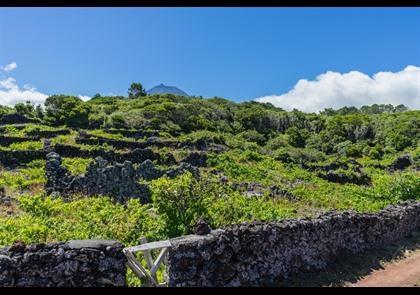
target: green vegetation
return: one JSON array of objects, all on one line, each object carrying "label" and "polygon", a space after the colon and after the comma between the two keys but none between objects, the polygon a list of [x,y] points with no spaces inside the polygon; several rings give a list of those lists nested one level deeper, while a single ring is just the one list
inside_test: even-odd
[{"label": "green vegetation", "polygon": [[38,150],[43,148],[43,143],[39,141],[24,141],[26,142],[14,143],[13,143],[7,146],[0,146],[0,150],[8,151],[19,150]]},{"label": "green vegetation", "polygon": [[[0,116],[14,112],[39,120],[40,124],[1,126],[1,133],[8,136],[27,137],[37,131],[55,131],[70,129],[70,134],[54,136],[51,140],[52,144],[60,143],[88,150],[116,150],[109,145],[96,146],[76,143],[77,132],[81,129],[91,135],[105,139],[146,142],[147,138],[139,140],[117,133],[110,133],[103,130],[111,128],[142,131],[157,131],[160,137],[177,141],[178,147],[150,147],[164,158],[169,159],[168,152],[178,161],[197,148],[207,154],[207,167],[201,167],[199,179],[188,172],[173,179],[163,177],[146,183],[151,188],[152,203],[143,206],[134,199],[123,205],[114,203],[106,196],[91,197],[77,196],[65,200],[46,196],[43,189],[45,161],[35,161],[17,168],[0,170],[0,186],[4,186],[8,195],[20,203],[7,215],[0,204],[0,244],[10,244],[17,240],[28,242],[45,242],[74,239],[94,238],[117,239],[128,245],[138,244],[139,239],[144,236],[153,241],[191,233],[198,219],[203,218],[213,229],[245,221],[265,221],[312,215],[332,209],[371,212],[402,200],[420,199],[420,111],[410,110],[403,106],[376,105],[357,108],[351,107],[334,110],[328,109],[318,114],[303,113],[296,110],[288,112],[269,104],[253,102],[236,103],[217,97],[209,99],[163,95],[147,96],[141,84],[133,84],[129,91],[129,98],[96,95],[92,100],[85,102],[74,96],[55,95],[48,98],[44,109],[28,104],[19,104],[14,108],[0,107]],[[63,158],[63,165],[74,174],[83,174],[93,159]],[[38,150],[43,148],[42,140],[28,141],[0,147],[1,151],[22,150]],[[396,170],[388,169],[396,159],[407,154],[412,158],[411,166]],[[259,194],[247,194],[246,185],[255,183],[262,188]],[[272,194],[276,190],[280,191],[279,195]]]}]

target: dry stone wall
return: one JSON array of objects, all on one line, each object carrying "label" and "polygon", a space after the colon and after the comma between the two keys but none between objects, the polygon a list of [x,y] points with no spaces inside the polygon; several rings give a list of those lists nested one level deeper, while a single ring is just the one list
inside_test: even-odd
[{"label": "dry stone wall", "polygon": [[187,171],[191,172],[194,176],[199,177],[199,169],[187,163],[182,163],[177,167],[166,170],[161,170],[155,167],[152,161],[148,159],[135,168],[131,161],[125,161],[121,163],[116,162],[112,164],[98,156],[88,167],[85,175],[72,175],[62,164],[61,156],[53,151],[47,155],[45,170],[47,180],[45,188],[47,194],[65,196],[79,193],[90,196],[97,195],[105,195],[113,197],[118,202],[123,203],[132,198],[140,199],[141,203],[146,203],[150,202],[150,193],[148,185],[138,183],[138,179],[152,180],[163,176],[174,177]]},{"label": "dry stone wall", "polygon": [[105,138],[88,134],[85,132],[79,132],[76,138],[76,143],[81,144],[94,145],[98,145],[107,144],[117,149],[123,149],[127,148],[130,149],[134,149],[138,148],[140,149],[152,146],[161,147],[175,147],[177,144],[177,142],[173,140],[162,139],[158,137],[148,137],[146,141],[134,141],[120,140]]},{"label": "dry stone wall", "polygon": [[47,194],[52,195],[59,195],[64,196],[81,193],[87,195],[108,195],[112,197],[118,202],[123,203],[130,198],[139,198],[143,204],[149,202],[150,193],[148,187],[137,182],[137,174],[131,162],[127,161],[121,164],[116,162],[114,165],[108,165],[108,161],[98,157],[88,167],[86,175],[80,176],[71,174],[62,164],[61,156],[53,152],[47,155],[46,168],[46,177],[47,181],[45,187]]},{"label": "dry stone wall", "polygon": [[12,124],[16,124],[35,123],[39,123],[39,121],[37,120],[26,118],[25,116],[15,113],[11,113],[13,114],[5,114],[0,117],[0,125]]},{"label": "dry stone wall", "polygon": [[36,141],[40,140],[40,137],[35,136],[23,137],[5,136],[0,135],[0,146],[6,146],[10,145],[14,143],[20,143],[28,141]]},{"label": "dry stone wall", "polygon": [[407,201],[400,204],[389,207],[375,214],[364,214],[353,212],[331,212],[312,219],[302,219],[286,220],[281,222],[240,224],[221,230],[216,230],[207,235],[193,235],[170,240],[173,246],[169,253],[167,262],[170,286],[274,286],[291,275],[309,271],[313,271],[322,269],[345,253],[358,253],[370,248],[404,238],[420,229],[420,201]]},{"label": "dry stone wall", "polygon": [[102,149],[84,150],[76,146],[61,144],[55,144],[52,148],[53,151],[59,154],[63,157],[70,157],[93,158],[100,157],[109,161],[116,162],[124,162],[126,159],[134,163],[141,163],[147,159],[154,160],[159,160],[160,158],[159,154],[154,152],[150,149],[147,148],[143,149],[138,148],[128,152],[123,153],[119,153],[114,151],[107,151]]},{"label": "dry stone wall", "polygon": [[9,151],[0,151],[0,164],[4,166],[4,167],[13,168],[26,164],[32,161],[41,159],[45,159],[47,152],[43,150],[13,150]]},{"label": "dry stone wall", "polygon": [[104,132],[111,134],[120,134],[124,136],[125,137],[130,137],[138,139],[151,137],[153,136],[157,136],[159,135],[159,131],[155,130],[137,130],[117,129],[104,129]]},{"label": "dry stone wall", "polygon": [[0,287],[93,287],[116,286],[122,287],[126,285],[126,258],[122,252],[123,246],[121,243],[115,241],[97,240],[76,240],[65,243],[41,244],[27,246],[21,243],[17,243],[12,246],[0,249]]}]

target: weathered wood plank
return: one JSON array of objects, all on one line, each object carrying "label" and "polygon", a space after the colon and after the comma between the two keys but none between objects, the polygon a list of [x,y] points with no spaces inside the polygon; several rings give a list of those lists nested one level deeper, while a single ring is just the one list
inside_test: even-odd
[{"label": "weathered wood plank", "polygon": [[137,246],[129,247],[125,248],[132,252],[137,252],[146,250],[150,250],[166,248],[171,248],[172,246],[169,240],[164,240],[166,241],[149,242],[151,243],[142,244]]},{"label": "weathered wood plank", "polygon": [[165,256],[169,249],[168,248],[164,248],[160,253],[158,257],[154,263],[153,267],[151,268],[151,272],[152,276],[156,274],[156,272],[158,269]]}]

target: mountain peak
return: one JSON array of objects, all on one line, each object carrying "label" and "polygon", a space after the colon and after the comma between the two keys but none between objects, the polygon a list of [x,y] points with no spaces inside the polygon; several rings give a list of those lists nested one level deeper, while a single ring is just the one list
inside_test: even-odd
[{"label": "mountain peak", "polygon": [[182,96],[189,96],[187,93],[180,89],[174,86],[167,86],[162,83],[160,83],[160,84],[152,88],[147,91],[147,94],[151,95],[156,94],[172,94]]}]

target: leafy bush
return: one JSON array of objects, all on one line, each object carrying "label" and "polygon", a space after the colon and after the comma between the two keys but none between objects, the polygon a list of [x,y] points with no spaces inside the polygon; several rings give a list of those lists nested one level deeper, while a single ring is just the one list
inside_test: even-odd
[{"label": "leafy bush", "polygon": [[67,241],[71,239],[90,239],[95,238],[119,240],[126,245],[133,245],[138,244],[140,237],[145,237],[149,240],[157,240],[165,238],[162,220],[148,207],[140,204],[138,200],[131,199],[126,205],[115,204],[107,197],[94,197],[76,200],[69,202],[39,195],[24,195],[19,198],[20,206],[25,213],[11,218],[0,217],[0,245],[9,245],[18,240],[28,243],[33,243],[59,241]]},{"label": "leafy bush", "polygon": [[191,233],[193,227],[197,219],[206,215],[206,198],[210,198],[213,194],[217,193],[215,183],[210,181],[206,182],[199,181],[194,178],[192,174],[188,172],[178,177],[174,180],[165,177],[152,181],[151,185],[152,195],[152,200],[158,211],[166,222],[168,233],[170,237]]}]

